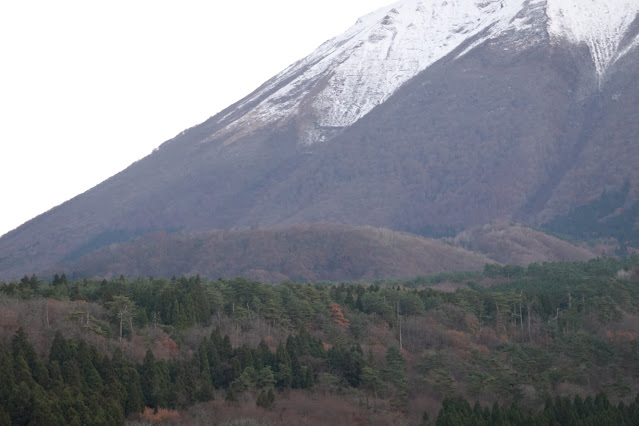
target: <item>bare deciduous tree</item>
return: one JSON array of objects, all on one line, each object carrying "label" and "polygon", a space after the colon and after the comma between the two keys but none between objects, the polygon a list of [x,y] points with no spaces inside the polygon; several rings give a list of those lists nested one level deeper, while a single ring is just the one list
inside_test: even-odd
[{"label": "bare deciduous tree", "polygon": [[130,331],[133,332],[132,324],[132,320],[135,308],[134,302],[125,296],[114,296],[112,301],[107,304],[109,308],[114,315],[119,318],[119,336],[120,342],[122,341],[123,331],[123,325],[125,321],[128,321],[130,325]]}]

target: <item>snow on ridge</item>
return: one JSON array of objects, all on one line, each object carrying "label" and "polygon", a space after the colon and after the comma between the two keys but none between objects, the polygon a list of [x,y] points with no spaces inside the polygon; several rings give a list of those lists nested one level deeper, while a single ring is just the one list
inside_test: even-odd
[{"label": "snow on ridge", "polygon": [[[293,64],[270,80],[256,93],[239,105],[238,109],[252,107],[247,113],[224,129],[224,133],[236,132],[236,136],[226,141],[230,143],[239,136],[252,132],[267,123],[274,123],[292,116],[301,117],[300,143],[308,144],[323,141],[341,128],[351,125],[387,99],[404,83],[467,41],[473,40],[458,57],[463,55],[482,42],[511,30],[517,33],[537,25],[545,32],[546,27],[553,41],[566,39],[574,43],[588,43],[600,82],[607,68],[625,52],[619,50],[619,44],[639,9],[639,0],[401,0],[362,17],[344,33],[326,42],[305,58]],[[531,18],[530,12],[536,8],[544,9],[548,23]],[[520,47],[535,42],[526,37],[520,38]]]},{"label": "snow on ridge", "polygon": [[[629,27],[639,12],[639,0],[576,0],[572,1],[548,0],[547,13],[549,20],[549,32],[553,37],[566,39],[575,43],[584,43],[588,45],[595,68],[600,82],[608,68],[617,60],[626,53],[629,49],[620,50],[620,44]],[[634,40],[633,46],[637,44],[638,40]]]},{"label": "snow on ridge", "polygon": [[[283,118],[295,111],[310,112],[315,117],[300,136],[304,144],[324,140],[322,129],[340,128],[352,124],[376,106],[382,103],[405,82],[451,52],[463,42],[490,27],[490,34],[504,30],[522,8],[526,0],[402,0],[364,16],[343,34],[324,43],[312,54],[289,67],[270,81],[260,92],[246,102],[267,95],[253,110],[232,125],[232,127],[247,126],[251,127]],[[292,81],[276,90],[280,83],[292,77]],[[317,92],[318,82],[322,88]]]},{"label": "snow on ridge", "polygon": [[465,0],[409,0],[392,4],[381,17],[377,16],[374,23],[360,32],[353,50],[343,54],[344,59],[335,70],[326,87],[313,104],[319,115],[318,125],[323,126],[347,126],[355,122],[377,105],[382,103],[405,82],[438,60],[447,55],[465,41],[491,26],[491,34],[504,29],[523,6],[523,0],[511,0],[507,3],[496,0],[473,1]]}]

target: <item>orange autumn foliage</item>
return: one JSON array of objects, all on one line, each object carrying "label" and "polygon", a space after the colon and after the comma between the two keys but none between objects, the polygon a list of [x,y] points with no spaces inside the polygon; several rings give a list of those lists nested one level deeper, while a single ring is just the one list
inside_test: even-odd
[{"label": "orange autumn foliage", "polygon": [[343,328],[348,329],[350,324],[349,320],[344,317],[341,307],[336,303],[332,303],[334,304],[329,305],[329,309],[331,312],[331,316],[335,324],[336,324]]},{"label": "orange autumn foliage", "polygon": [[144,411],[140,416],[141,419],[152,422],[157,423],[172,421],[176,421],[179,417],[179,413],[174,410],[170,410],[162,408],[158,408],[157,411],[150,407],[146,407]]},{"label": "orange autumn foliage", "polygon": [[624,342],[630,342],[635,340],[637,336],[633,333],[628,331],[616,331],[612,332],[607,330],[606,335],[607,339],[611,341]]},{"label": "orange autumn foliage", "polygon": [[177,344],[171,338],[167,336],[166,338],[154,342],[153,352],[156,357],[160,359],[169,359],[175,357],[179,352],[179,348]]}]

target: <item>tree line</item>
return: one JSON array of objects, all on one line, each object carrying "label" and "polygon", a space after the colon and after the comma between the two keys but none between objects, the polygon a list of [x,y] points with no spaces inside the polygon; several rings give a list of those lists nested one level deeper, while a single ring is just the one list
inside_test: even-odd
[{"label": "tree line", "polygon": [[436,426],[464,426],[468,425],[485,426],[493,425],[510,426],[517,426],[521,425],[532,426],[558,425],[567,426],[629,426],[639,424],[639,395],[628,405],[622,402],[615,405],[610,402],[605,393],[598,393],[594,397],[590,396],[583,398],[577,395],[572,398],[566,396],[562,397],[547,398],[542,410],[536,412],[529,409],[525,409],[516,404],[504,406],[494,403],[491,408],[475,403],[472,407],[466,399],[458,396],[450,396],[445,398],[436,421]]},{"label": "tree line", "polygon": [[[248,401],[269,410],[291,390],[322,390],[359,399],[400,412],[409,411],[409,401],[423,395],[445,402],[439,415],[431,409],[430,418],[442,424],[509,424],[488,421],[486,407],[498,400],[498,414],[489,418],[522,418],[524,424],[553,424],[549,417],[539,417],[551,398],[554,410],[564,410],[567,401],[553,399],[570,389],[582,394],[602,393],[623,408],[620,419],[630,425],[632,397],[639,389],[639,258],[632,256],[625,259],[594,259],[590,261],[516,265],[487,265],[481,274],[462,275],[465,285],[457,291],[443,292],[426,285],[406,285],[401,281],[329,283],[314,285],[287,282],[274,286],[242,278],[210,280],[197,276],[166,278],[68,279],[64,273],[45,281],[33,275],[0,285],[0,301],[6,306],[43,301],[42,308],[29,314],[41,316],[43,330],[28,330],[45,335],[47,344],[35,350],[23,329],[0,345],[0,383],[6,383],[0,394],[0,424],[35,424],[48,417],[48,424],[121,424],[126,417],[138,414],[146,407],[180,409],[217,398],[232,404]],[[49,326],[49,303],[53,301],[68,303],[69,309],[59,321],[79,331],[72,333]],[[153,347],[154,329],[177,342],[178,351],[169,355],[158,353]],[[90,335],[113,344],[114,351],[88,343]],[[126,354],[127,344],[145,347],[136,360]],[[470,409],[461,400],[482,399],[481,410]],[[586,403],[574,397],[571,407]],[[193,338],[193,330],[209,330]],[[260,337],[249,342],[247,335]]]}]

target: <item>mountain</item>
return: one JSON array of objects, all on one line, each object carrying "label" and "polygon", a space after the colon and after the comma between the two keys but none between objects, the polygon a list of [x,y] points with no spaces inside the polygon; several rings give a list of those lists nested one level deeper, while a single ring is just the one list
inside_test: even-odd
[{"label": "mountain", "polygon": [[320,223],[261,229],[248,228],[219,231],[185,232],[168,234],[164,232],[151,233],[126,243],[114,244],[94,251],[71,263],[62,265],[49,273],[61,270],[80,276],[119,277],[123,270],[130,276],[187,276],[199,274],[215,279],[242,276],[264,282],[278,283],[288,280],[308,282],[392,278],[411,278],[416,276],[460,270],[482,270],[485,264],[495,262],[486,256],[436,240],[379,228]]},{"label": "mountain", "polygon": [[589,0],[569,3],[557,0],[403,0],[363,17],[345,33],[324,43],[315,52],[284,70],[241,101],[161,145],[158,150],[94,188],[32,220],[0,239],[0,278],[15,277],[76,259],[96,249],[155,231],[204,231],[236,227],[286,225],[321,221],[374,226],[424,234],[448,230],[452,233],[496,220],[508,220],[541,226],[601,197],[603,192],[628,187],[624,201],[611,215],[624,214],[624,226],[634,228],[639,215],[633,207],[639,198],[638,151],[632,148],[639,138],[639,3],[633,0]]}]

